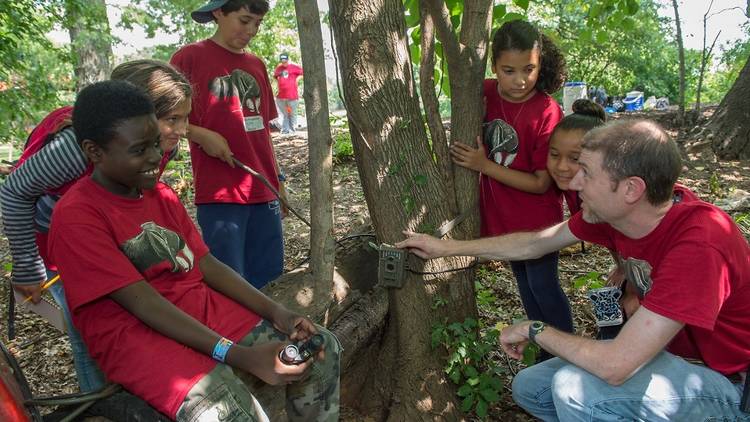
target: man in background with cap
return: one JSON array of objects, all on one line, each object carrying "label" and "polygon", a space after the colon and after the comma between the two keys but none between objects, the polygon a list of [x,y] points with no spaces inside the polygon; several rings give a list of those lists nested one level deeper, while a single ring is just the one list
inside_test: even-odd
[{"label": "man in background with cap", "polygon": [[280,63],[276,68],[274,72],[274,77],[278,83],[278,91],[276,99],[276,103],[283,118],[281,133],[286,134],[294,133],[296,129],[296,109],[299,98],[297,80],[303,73],[303,68],[289,61],[288,54],[284,53],[280,55]]}]

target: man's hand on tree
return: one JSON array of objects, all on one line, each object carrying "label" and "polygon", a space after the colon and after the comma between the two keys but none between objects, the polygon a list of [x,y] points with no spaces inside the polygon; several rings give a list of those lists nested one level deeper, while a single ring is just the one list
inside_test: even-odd
[{"label": "man's hand on tree", "polygon": [[424,259],[429,259],[446,256],[447,255],[444,246],[444,241],[441,240],[429,235],[411,232],[412,231],[405,231],[403,232],[408,238],[393,245],[397,248],[406,249],[418,256]]}]

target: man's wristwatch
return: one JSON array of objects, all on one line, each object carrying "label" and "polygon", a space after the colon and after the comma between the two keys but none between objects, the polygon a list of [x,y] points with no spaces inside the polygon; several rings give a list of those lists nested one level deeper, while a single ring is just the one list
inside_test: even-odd
[{"label": "man's wristwatch", "polygon": [[545,323],[541,321],[532,321],[529,327],[529,331],[528,336],[531,343],[537,344],[535,340],[536,336],[542,332],[546,327]]}]

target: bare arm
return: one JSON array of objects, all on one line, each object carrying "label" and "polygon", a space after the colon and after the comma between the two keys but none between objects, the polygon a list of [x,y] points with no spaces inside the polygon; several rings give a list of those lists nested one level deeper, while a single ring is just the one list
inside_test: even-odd
[{"label": "bare arm", "polygon": [[477,137],[477,149],[464,144],[457,143],[451,146],[451,153],[453,160],[456,164],[479,172],[499,182],[516,189],[526,192],[540,194],[545,193],[550,187],[552,180],[549,174],[546,170],[538,170],[531,173],[512,169],[506,167],[498,164],[488,158],[483,144],[481,138]]},{"label": "bare arm", "polygon": [[233,154],[230,149],[227,140],[220,134],[214,131],[190,123],[189,128],[189,139],[200,146],[203,151],[210,156],[221,160],[225,162],[231,167],[235,166],[232,158]]},{"label": "bare arm", "polygon": [[[167,300],[145,281],[141,280],[113,292],[108,296],[150,328],[172,339],[207,355],[211,356],[215,345],[221,336]],[[282,342],[271,342],[249,347],[236,344],[230,347],[225,360],[227,364],[253,374],[270,384],[276,385],[298,380],[305,376],[311,361],[299,366],[285,365],[276,357],[284,346]]]},{"label": "bare arm", "polygon": [[505,235],[464,241],[449,239],[441,240],[428,235],[405,232],[408,237],[403,241],[396,243],[397,248],[407,248],[416,255],[426,259],[448,256],[473,256],[496,260],[521,260],[537,258],[575,243],[579,240],[570,232],[567,221],[540,231],[513,233]]},{"label": "bare arm", "polygon": [[236,301],[247,309],[256,313],[274,324],[278,330],[287,334],[294,340],[304,340],[318,332],[310,320],[288,310],[283,306],[267,297],[229,267],[218,260],[209,253],[199,260],[199,266],[205,281],[211,288]]},{"label": "bare arm", "polygon": [[[625,382],[643,366],[650,361],[661,351],[683,327],[683,323],[664,317],[641,306],[613,341],[600,341],[584,338],[548,327],[541,333],[536,336],[536,342],[547,351],[588,371],[612,385],[619,385]],[[528,333],[529,321],[525,321],[503,329],[500,340],[501,346],[506,353],[517,359],[521,358],[523,350],[528,343]]]}]

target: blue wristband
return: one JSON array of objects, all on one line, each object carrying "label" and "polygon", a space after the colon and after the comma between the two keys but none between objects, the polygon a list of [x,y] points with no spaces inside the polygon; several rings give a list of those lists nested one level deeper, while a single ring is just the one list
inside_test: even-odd
[{"label": "blue wristband", "polygon": [[227,338],[221,337],[223,338],[219,339],[214,348],[212,354],[212,358],[220,362],[225,362],[226,355],[228,351],[233,344],[233,342]]},{"label": "blue wristband", "polygon": [[285,182],[287,180],[286,177],[285,173],[282,171],[281,170],[278,174],[278,180],[281,182]]}]

